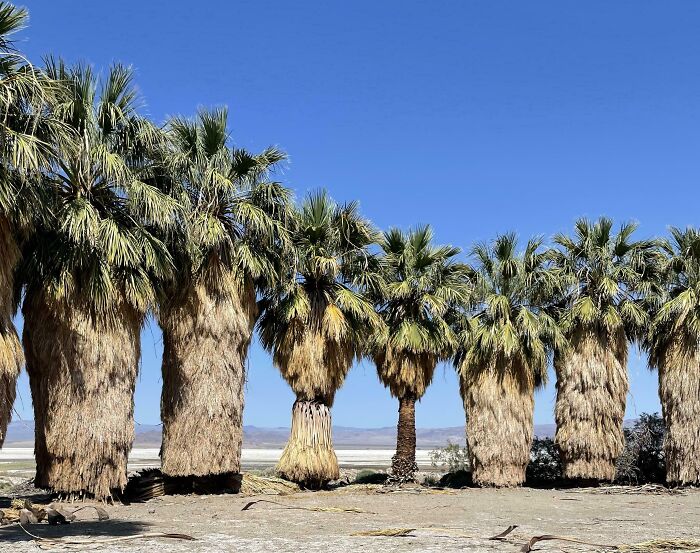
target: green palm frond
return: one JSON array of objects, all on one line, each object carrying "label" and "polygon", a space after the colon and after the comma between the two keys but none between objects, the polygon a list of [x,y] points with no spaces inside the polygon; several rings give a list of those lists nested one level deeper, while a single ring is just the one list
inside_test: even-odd
[{"label": "green palm frond", "polygon": [[47,59],[45,77],[60,82],[60,90],[48,107],[49,115],[70,131],[70,139],[52,142],[53,157],[42,170],[42,192],[49,214],[40,221],[24,248],[24,265],[20,271],[28,295],[43,294],[56,301],[80,302],[95,317],[110,319],[119,311],[115,308],[125,303],[142,313],[154,305],[154,280],[165,276],[174,266],[169,253],[154,231],[171,227],[178,207],[177,201],[148,182],[156,170],[152,147],[160,140],[157,129],[137,112],[139,101],[131,70],[118,64],[111,67],[102,83],[88,65],[67,66],[61,59]]},{"label": "green palm frond", "polygon": [[460,314],[454,325],[459,341],[459,346],[454,359],[455,365],[464,373],[485,370],[509,370],[513,367],[521,367],[538,385],[546,381],[548,362],[556,348],[566,348],[566,341],[557,322],[547,313],[566,283],[550,259],[551,255],[541,249],[543,240],[539,237],[528,240],[523,253],[518,253],[518,242],[514,233],[497,236],[493,243],[476,245],[472,252],[476,263],[471,269],[475,286],[473,299],[474,307],[470,314]]},{"label": "green palm frond", "polygon": [[574,236],[556,235],[554,241],[558,247],[549,255],[567,284],[555,310],[568,336],[580,329],[586,329],[608,334],[623,330],[629,338],[642,336],[649,321],[641,305],[647,295],[651,294],[658,285],[657,270],[659,252],[657,240],[634,240],[633,236],[639,226],[635,223],[623,223],[615,233],[614,224],[610,218],[602,217],[594,222],[582,218],[576,222]]}]

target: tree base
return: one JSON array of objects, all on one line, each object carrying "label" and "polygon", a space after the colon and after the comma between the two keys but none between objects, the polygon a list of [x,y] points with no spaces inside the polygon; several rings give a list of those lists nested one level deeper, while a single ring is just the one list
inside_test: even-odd
[{"label": "tree base", "polygon": [[565,479],[579,481],[588,485],[600,482],[610,482],[615,479],[616,471],[615,464],[609,459],[602,459],[586,460],[582,459],[570,460],[562,459],[563,471],[563,476]]},{"label": "tree base", "polygon": [[315,489],[322,488],[328,481],[339,479],[339,468],[337,458],[332,445],[331,420],[330,408],[322,403],[298,400],[294,404],[292,412],[292,425],[290,438],[276,468],[277,474],[282,478],[299,484],[306,488]]},{"label": "tree base", "polygon": [[419,470],[415,460],[407,459],[396,455],[392,457],[392,465],[387,483],[394,484],[399,484],[415,482],[415,473]]}]

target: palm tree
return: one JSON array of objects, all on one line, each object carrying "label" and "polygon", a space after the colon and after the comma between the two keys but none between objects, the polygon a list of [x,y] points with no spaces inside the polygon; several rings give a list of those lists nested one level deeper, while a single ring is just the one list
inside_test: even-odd
[{"label": "palm tree", "polygon": [[0,1],[0,448],[3,443],[16,393],[16,381],[24,361],[20,344],[12,319],[16,307],[14,271],[20,257],[20,241],[27,232],[41,205],[36,196],[39,170],[46,166],[51,158],[53,143],[65,138],[62,126],[47,113],[46,106],[54,99],[59,87],[39,71],[35,70],[14,47],[11,36],[26,25],[28,14],[26,10]]},{"label": "palm tree", "polygon": [[359,215],[357,203],[337,206],[324,191],[310,195],[292,218],[290,230],[296,254],[290,275],[281,288],[268,296],[264,302],[264,311],[258,323],[264,347],[273,354],[273,361],[297,396],[292,411],[292,425],[290,438],[277,466],[280,476],[316,488],[339,476],[337,460],[332,444],[330,409],[335,396],[353,362],[361,354],[365,338],[380,322],[371,302],[357,291],[366,284],[372,260],[367,248],[376,241],[376,233],[371,224]]},{"label": "palm tree", "polygon": [[680,485],[700,485],[700,246],[700,231],[691,227],[684,230],[671,227],[671,239],[661,242],[663,257],[661,265],[662,289],[660,294],[650,294],[646,297],[651,308],[652,319],[644,344],[649,353],[650,365],[659,371],[659,389],[666,432],[664,444],[667,482]]},{"label": "palm tree", "polygon": [[159,131],[138,113],[138,101],[131,70],[121,65],[112,66],[101,86],[89,66],[68,67],[61,61],[48,59],[47,76],[65,84],[65,95],[54,108],[55,115],[74,131],[75,141],[60,150],[58,160],[45,170],[43,179],[45,199],[51,216],[42,221],[27,244],[21,273],[25,287],[23,340],[35,415],[36,484],[69,494],[88,493],[102,499],[126,485],[126,459],[133,440],[133,395],[140,354],[140,332],[146,311],[154,304],[153,278],[162,278],[170,269],[172,262],[165,246],[148,231],[151,226],[169,224],[176,202],[143,180],[151,173],[146,153],[159,141]]},{"label": "palm tree", "polygon": [[565,348],[565,341],[555,321],[546,310],[559,285],[559,275],[548,265],[546,252],[541,251],[541,239],[531,239],[521,255],[516,254],[517,240],[514,234],[499,235],[491,244],[479,244],[472,249],[476,264],[473,270],[475,311],[472,317],[467,318],[460,329],[461,346],[454,360],[461,376],[460,387],[467,416],[467,437],[473,480],[476,484],[490,486],[514,486],[524,482],[533,435],[534,390],[545,382],[549,358],[553,348]]},{"label": "palm tree", "polygon": [[170,234],[168,240],[177,268],[172,279],[162,286],[158,320],[163,331],[163,388],[161,405],[163,426],[162,471],[170,476],[193,476],[224,475],[240,472],[242,434],[243,390],[247,352],[258,313],[255,293],[276,285],[288,238],[285,224],[291,210],[289,191],[278,183],[266,181],[267,174],[287,156],[272,147],[257,155],[228,146],[227,109],[201,110],[195,119],[174,118],[168,124],[170,146],[164,156],[175,194],[185,208],[177,226]]},{"label": "palm tree", "polygon": [[421,399],[432,380],[437,363],[451,357],[457,339],[446,318],[456,306],[468,302],[469,288],[466,266],[455,262],[453,258],[461,251],[453,246],[436,246],[432,244],[433,232],[428,225],[411,231],[407,234],[395,229],[384,233],[381,246],[385,257],[381,260],[381,281],[373,295],[377,309],[385,324],[370,341],[370,353],[376,364],[380,380],[399,401],[396,454],[392,459],[392,478],[398,482],[412,481],[417,468],[415,460],[416,437],[415,422],[415,402]]},{"label": "palm tree", "polygon": [[632,236],[638,225],[630,223],[621,225],[617,233],[613,233],[613,222],[606,217],[593,223],[585,219],[576,221],[574,238],[559,234],[553,238],[558,247],[552,251],[552,260],[562,272],[567,285],[557,311],[560,324],[571,346],[570,350],[555,354],[555,368],[557,376],[557,396],[555,410],[557,428],[555,440],[561,453],[565,478],[587,480],[612,480],[615,475],[615,461],[624,449],[623,421],[628,387],[627,363],[628,343],[645,325],[647,318],[637,298],[649,283],[648,267],[655,250],[654,241],[633,241]]}]

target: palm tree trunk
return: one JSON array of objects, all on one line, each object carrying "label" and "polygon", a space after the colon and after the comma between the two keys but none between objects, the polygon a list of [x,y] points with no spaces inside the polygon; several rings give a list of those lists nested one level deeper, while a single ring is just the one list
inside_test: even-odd
[{"label": "palm tree trunk", "polygon": [[16,383],[24,360],[20,343],[12,320],[13,308],[13,273],[19,257],[19,251],[12,234],[10,225],[6,218],[0,216],[0,448],[3,445],[11,415],[16,393]]},{"label": "palm tree trunk", "polygon": [[333,448],[332,439],[332,423],[330,407],[326,403],[316,400],[309,401],[298,396],[293,406],[292,413],[292,422],[290,438],[277,465],[277,473],[282,477],[301,484],[309,488],[320,488],[329,481],[339,478],[339,469],[336,455]]},{"label": "palm tree trunk", "polygon": [[242,441],[242,418],[244,403],[245,363],[255,321],[256,305],[254,289],[249,285],[241,298],[238,291],[214,294],[201,283],[190,287],[177,305],[161,309],[159,320],[163,333],[164,348],[162,369],[163,381],[161,412],[163,427],[163,438],[161,451],[163,472],[171,476],[202,476],[239,473]]},{"label": "palm tree trunk", "polygon": [[416,462],[416,438],[415,415],[415,407],[416,399],[412,396],[399,397],[399,415],[397,429],[397,442],[396,453],[392,459],[392,468],[391,466],[392,479],[401,482],[413,481],[415,473],[418,469]]},{"label": "palm tree trunk", "polygon": [[664,446],[666,465],[666,479],[669,484],[680,485],[700,485],[700,352],[695,343],[685,348],[675,340],[664,353],[659,364],[659,392],[665,426]]},{"label": "palm tree trunk", "polygon": [[615,462],[624,449],[623,422],[628,388],[627,361],[627,343],[624,333],[620,332],[613,343],[591,332],[577,332],[571,339],[572,350],[565,358],[555,356],[555,368],[557,375],[557,394],[555,412],[557,427],[555,439],[561,454],[564,476],[570,479],[612,481],[615,476]]},{"label": "palm tree trunk", "polygon": [[460,388],[466,412],[466,430],[473,483],[482,486],[508,487],[521,485],[524,481],[533,438],[534,386],[532,379],[524,376],[525,371],[509,370],[504,371],[485,369],[461,379]]},{"label": "palm tree trunk", "polygon": [[113,490],[122,490],[127,483],[127,459],[134,437],[133,396],[139,364],[141,316],[129,308],[119,309],[115,321],[94,320],[83,306],[49,303],[43,297],[29,296],[23,305],[24,321],[23,339],[35,415],[35,454],[37,466],[37,486],[50,488],[59,493],[78,494],[87,493],[101,499],[111,497]]}]

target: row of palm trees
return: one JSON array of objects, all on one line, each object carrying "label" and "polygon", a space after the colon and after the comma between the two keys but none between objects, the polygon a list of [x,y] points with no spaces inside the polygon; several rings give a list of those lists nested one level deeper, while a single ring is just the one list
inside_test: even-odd
[{"label": "row of palm trees", "polygon": [[[39,70],[14,49],[10,36],[25,24],[27,12],[0,1],[0,355],[0,446],[9,420],[20,367],[25,364],[30,380],[36,427],[37,484],[61,492],[105,497],[126,485],[126,461],[133,439],[133,395],[140,357],[140,330],[151,312],[163,332],[162,469],[166,475],[195,477],[239,473],[246,356],[255,329],[295,395],[290,438],[277,468],[281,475],[313,488],[339,476],[331,435],[331,410],[335,394],[356,359],[372,359],[380,379],[399,403],[398,444],[391,471],[395,480],[411,480],[415,471],[415,404],[424,394],[440,361],[455,364],[467,417],[467,435],[474,481],[482,485],[508,486],[523,483],[533,432],[534,390],[545,382],[550,361],[557,372],[556,438],[568,478],[610,481],[623,444],[622,426],[628,382],[626,367],[629,344],[636,341],[649,353],[650,365],[658,369],[667,440],[668,481],[700,484],[700,234],[695,229],[673,230],[667,240],[636,240],[634,224],[623,224],[616,233],[610,220],[578,220],[573,236],[555,235],[552,248],[533,238],[521,249],[512,233],[472,248],[470,263],[458,261],[459,248],[435,245],[430,227],[380,233],[360,214],[357,204],[337,205],[324,191],[311,194],[297,207],[289,189],[273,179],[287,156],[275,147],[253,154],[231,145],[226,109],[201,110],[192,118],[174,117],[160,127],[143,116],[131,69],[114,64],[102,79],[87,66],[49,58]],[[25,319],[21,346],[11,319],[20,306]]]}]

